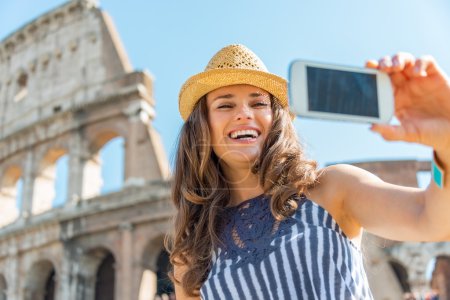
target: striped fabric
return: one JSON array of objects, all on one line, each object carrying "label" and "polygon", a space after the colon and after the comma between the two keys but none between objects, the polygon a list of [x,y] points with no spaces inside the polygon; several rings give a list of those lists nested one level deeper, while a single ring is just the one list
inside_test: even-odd
[{"label": "striped fabric", "polygon": [[[214,251],[210,272],[200,291],[202,299],[334,299],[373,299],[364,269],[361,252],[345,235],[327,211],[307,198],[300,198],[299,207],[293,216],[274,226],[275,222],[270,212],[269,199],[262,195],[247,201],[232,209],[226,217],[228,223],[224,225],[223,238],[224,244]],[[258,227],[260,221],[267,225]]]}]

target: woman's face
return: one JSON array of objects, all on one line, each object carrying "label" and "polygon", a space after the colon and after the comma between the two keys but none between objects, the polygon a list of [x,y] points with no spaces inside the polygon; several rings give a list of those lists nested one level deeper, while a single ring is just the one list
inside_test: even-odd
[{"label": "woman's face", "polygon": [[210,129],[212,146],[213,150],[220,160],[230,166],[236,166],[245,164],[250,167],[259,156],[263,144],[271,127],[272,119],[271,98],[269,92],[254,86],[242,84],[222,87],[207,94],[208,123]]}]

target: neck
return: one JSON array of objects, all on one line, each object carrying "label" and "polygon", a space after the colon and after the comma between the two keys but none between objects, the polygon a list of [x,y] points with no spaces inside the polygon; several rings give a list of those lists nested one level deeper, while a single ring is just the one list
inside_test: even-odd
[{"label": "neck", "polygon": [[239,204],[248,199],[256,197],[264,192],[263,188],[260,184],[258,175],[252,173],[250,168],[235,168],[223,167],[224,174],[230,188],[230,192],[231,198],[229,204],[231,206],[235,206]]}]

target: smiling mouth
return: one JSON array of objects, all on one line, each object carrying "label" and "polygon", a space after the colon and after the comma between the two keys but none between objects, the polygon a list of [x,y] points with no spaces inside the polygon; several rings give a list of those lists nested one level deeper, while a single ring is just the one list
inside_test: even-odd
[{"label": "smiling mouth", "polygon": [[236,140],[252,140],[257,138],[261,134],[256,130],[236,130],[238,131],[231,132],[229,135],[230,138]]}]

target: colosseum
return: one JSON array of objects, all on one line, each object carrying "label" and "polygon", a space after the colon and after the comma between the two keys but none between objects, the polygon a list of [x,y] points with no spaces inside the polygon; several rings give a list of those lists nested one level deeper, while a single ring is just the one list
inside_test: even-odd
[{"label": "colosseum", "polygon": [[[2,40],[0,48],[0,300],[53,300],[108,300],[112,299],[149,300],[169,295],[174,291],[166,274],[170,266],[163,245],[164,236],[170,229],[173,212],[170,200],[170,180],[169,165],[160,137],[151,124],[155,116],[152,79],[148,72],[134,71],[110,17],[92,0],[72,0],[34,19]],[[402,299],[406,292],[423,294],[433,289],[440,293],[440,299],[450,299],[450,245],[446,243],[400,243],[366,235],[363,242],[367,270],[375,299],[390,300]],[[417,187],[417,173],[429,171],[429,162],[411,161],[354,163],[389,182]],[[115,141],[122,149],[120,156],[123,166],[120,188],[105,192],[103,174],[108,163],[99,153]],[[66,161],[65,189],[61,201],[55,201],[60,174],[58,167],[60,161]]]}]

